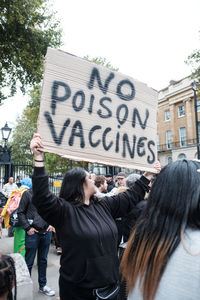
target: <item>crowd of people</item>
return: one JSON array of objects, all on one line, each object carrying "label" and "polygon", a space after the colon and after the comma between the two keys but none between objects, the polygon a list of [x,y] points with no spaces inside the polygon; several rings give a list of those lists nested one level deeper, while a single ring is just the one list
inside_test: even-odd
[{"label": "crowd of people", "polygon": [[[94,300],[98,299],[129,300],[160,300],[175,299],[194,300],[198,299],[200,283],[200,221],[199,217],[200,203],[200,161],[181,160],[171,163],[161,169],[159,162],[155,163],[155,172],[145,172],[141,175],[133,173],[128,175],[122,171],[114,177],[110,174],[102,175],[91,174],[81,168],[75,168],[67,172],[64,176],[59,197],[52,193],[49,188],[48,177],[45,171],[42,140],[39,134],[35,134],[30,145],[31,149],[34,154],[34,171],[31,183],[23,193],[18,208],[19,225],[14,238],[16,242],[21,231],[25,234],[19,238],[18,249],[24,248],[24,256],[30,275],[36,254],[38,254],[38,275],[39,291],[49,296],[54,296],[55,292],[48,287],[46,275],[48,253],[51,240],[51,231],[56,232],[57,246],[60,250],[59,295],[61,300]],[[12,273],[12,278],[16,280],[13,264],[7,257],[0,256],[0,275],[4,278],[7,270]],[[12,286],[4,280],[4,288],[0,285],[0,296],[9,294]],[[121,258],[119,254],[119,247],[123,244],[125,250]],[[125,295],[119,292],[125,286]],[[8,191],[12,193],[10,185]]]}]

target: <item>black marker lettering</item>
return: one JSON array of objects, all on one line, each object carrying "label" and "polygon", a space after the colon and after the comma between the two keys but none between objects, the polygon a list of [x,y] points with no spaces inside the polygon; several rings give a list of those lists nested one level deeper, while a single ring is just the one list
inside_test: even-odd
[{"label": "black marker lettering", "polygon": [[129,154],[131,158],[134,158],[135,152],[136,137],[137,136],[133,135],[133,145],[132,149],[131,149],[128,136],[126,133],[123,136],[123,149],[122,156],[125,157],[126,157],[126,146],[127,146]]},{"label": "black marker lettering", "polygon": [[[85,102],[85,96],[84,92],[80,90],[81,91],[75,92],[77,93],[73,96],[72,105],[74,110],[77,111],[81,111],[83,109]],[[77,99],[80,95],[81,100],[79,105],[77,105]]]},{"label": "black marker lettering", "polygon": [[119,151],[119,142],[120,134],[121,133],[117,132],[116,139],[116,143],[115,152],[118,153]]},{"label": "black marker lettering", "polygon": [[90,98],[90,104],[88,109],[88,113],[91,114],[93,110],[93,106],[94,100],[95,98],[93,94],[92,94]]},{"label": "black marker lettering", "polygon": [[65,122],[59,136],[57,136],[53,122],[53,121],[50,114],[46,111],[44,114],[45,117],[49,127],[52,137],[54,141],[57,145],[60,145],[62,142],[64,135],[66,129],[70,123],[70,119],[68,118]]},{"label": "black marker lettering", "polygon": [[71,146],[73,146],[74,142],[74,138],[75,136],[80,138],[80,147],[83,148],[85,147],[84,137],[83,132],[83,128],[81,123],[78,119],[74,124],[72,128],[71,137],[70,135],[69,144]]},{"label": "black marker lettering", "polygon": [[102,142],[104,149],[107,151],[110,149],[113,144],[113,141],[110,142],[109,145],[106,145],[106,137],[109,131],[110,132],[112,129],[109,127],[105,129],[103,133]]},{"label": "black marker lettering", "polygon": [[[128,115],[128,107],[124,104],[122,104],[118,106],[116,113],[117,119],[120,124],[121,125],[122,125],[126,122]],[[120,119],[120,114],[122,109],[124,109],[124,115],[122,119]]]},{"label": "black marker lettering", "polygon": [[[52,99],[51,103],[52,115],[55,115],[56,103],[58,101],[62,102],[68,99],[71,95],[71,91],[69,86],[63,82],[58,81],[54,81],[51,89],[52,93],[51,99]],[[58,91],[59,87],[63,87],[65,90],[65,95],[60,97],[58,97]]]},{"label": "black marker lettering", "polygon": [[155,161],[155,155],[152,149],[151,150],[151,146],[155,146],[155,142],[151,140],[148,142],[148,148],[152,155],[152,160],[151,158],[148,154],[147,160],[149,164],[153,164]]},{"label": "black marker lettering", "polygon": [[112,115],[112,111],[103,103],[106,101],[112,102],[111,98],[107,97],[104,97],[100,99],[100,104],[103,108],[107,110],[107,114],[105,115],[103,114],[101,109],[98,110],[97,113],[101,118],[110,118]]},{"label": "black marker lettering", "polygon": [[[143,149],[144,147],[145,146],[143,141],[147,140],[147,138],[145,137],[140,137],[137,145],[137,153],[139,157],[141,157],[145,155],[146,153],[145,149]],[[141,151],[141,147],[143,150],[144,151]]]},{"label": "black marker lettering", "polygon": [[[135,95],[135,88],[133,84],[130,80],[126,79],[127,80],[123,80],[118,83],[117,88],[117,94],[119,98],[126,101],[130,101],[130,100],[134,99]],[[123,94],[121,90],[123,85],[127,85],[129,86],[131,90],[130,94]]]},{"label": "black marker lettering", "polygon": [[132,127],[135,128],[136,122],[136,116],[142,129],[145,129],[147,124],[147,122],[149,115],[149,111],[150,110],[146,109],[146,117],[144,122],[143,124],[138,110],[137,109],[136,107],[133,111]]},{"label": "black marker lettering", "polygon": [[108,86],[110,82],[114,77],[115,76],[113,72],[110,73],[105,82],[103,87],[103,84],[102,84],[100,76],[99,71],[97,68],[93,68],[90,78],[90,82],[88,84],[88,88],[91,89],[93,88],[94,84],[95,77],[97,80],[97,82],[100,89],[104,94],[106,94],[108,89]]},{"label": "black marker lettering", "polygon": [[100,143],[101,140],[100,139],[95,142],[92,141],[92,136],[95,131],[102,128],[101,126],[97,125],[96,125],[92,127],[89,132],[89,142],[92,147],[97,147]]}]

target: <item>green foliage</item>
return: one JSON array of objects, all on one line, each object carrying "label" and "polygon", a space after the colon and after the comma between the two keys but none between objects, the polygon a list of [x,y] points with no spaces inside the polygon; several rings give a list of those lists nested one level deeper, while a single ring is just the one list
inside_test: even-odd
[{"label": "green foliage", "polygon": [[17,125],[13,132],[12,151],[12,161],[19,161],[19,160],[23,161],[32,162],[32,154],[30,150],[30,141],[33,136],[34,132],[36,132],[37,125],[37,120],[39,112],[40,96],[40,86],[36,86],[30,93],[30,98],[29,102],[22,115],[22,117],[17,120]]},{"label": "green foliage", "polygon": [[115,71],[119,71],[119,68],[116,68],[111,65],[111,63],[106,60],[106,58],[101,57],[97,57],[91,58],[87,55],[88,56],[84,56],[84,60],[85,59],[92,62],[96,63],[96,64],[104,66],[110,69],[111,70]]},{"label": "green foliage", "polygon": [[198,50],[194,51],[191,55],[189,55],[187,60],[186,63],[192,67],[192,76],[193,78],[197,78],[200,82],[200,50]]},{"label": "green foliage", "polygon": [[[41,82],[43,71],[43,65],[46,52],[48,46],[57,47],[61,45],[61,30],[59,27],[59,22],[55,17],[55,13],[51,12],[49,5],[49,0],[34,0],[30,1],[26,0],[2,0],[0,3],[0,103],[9,96],[13,96],[16,92],[18,83],[22,92],[25,93],[28,86],[32,85],[36,85]],[[5,94],[5,87],[9,87],[10,92],[9,95]]]},{"label": "green foliage", "polygon": [[49,153],[45,153],[45,166],[47,170],[48,173],[59,173],[63,174],[68,170],[75,167],[82,167],[86,169],[87,171],[88,167],[88,163],[84,162],[69,161],[71,160],[64,158],[63,158],[58,155]]}]

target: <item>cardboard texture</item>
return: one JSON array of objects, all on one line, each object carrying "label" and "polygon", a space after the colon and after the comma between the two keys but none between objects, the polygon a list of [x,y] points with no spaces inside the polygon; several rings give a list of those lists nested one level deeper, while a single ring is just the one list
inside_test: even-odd
[{"label": "cardboard texture", "polygon": [[143,83],[124,75],[62,51],[48,48],[46,57],[45,68],[38,122],[38,131],[42,136],[45,152],[54,153],[73,160],[85,161],[128,168],[134,168],[142,170],[153,170],[153,166],[157,158],[156,136],[157,132],[156,116],[157,112],[157,102],[158,92]]}]

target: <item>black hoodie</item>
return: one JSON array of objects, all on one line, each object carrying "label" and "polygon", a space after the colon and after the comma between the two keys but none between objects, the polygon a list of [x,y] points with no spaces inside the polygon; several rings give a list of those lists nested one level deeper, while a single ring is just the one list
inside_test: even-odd
[{"label": "black hoodie", "polygon": [[32,183],[33,183],[33,197],[32,201],[37,208],[39,213],[48,223],[52,225],[58,230],[61,237],[62,245],[62,250],[60,274],[62,281],[71,282],[81,287],[90,288],[102,287],[109,284],[115,283],[119,278],[119,262],[117,252],[117,237],[118,239],[117,228],[114,219],[125,216],[139,201],[143,199],[146,191],[148,191],[148,185],[149,181],[144,177],[137,181],[133,189],[112,197],[105,197],[96,202],[91,201],[89,205],[75,201],[69,202],[52,194],[49,189],[48,182],[48,177],[45,173],[44,168],[35,167]]}]

